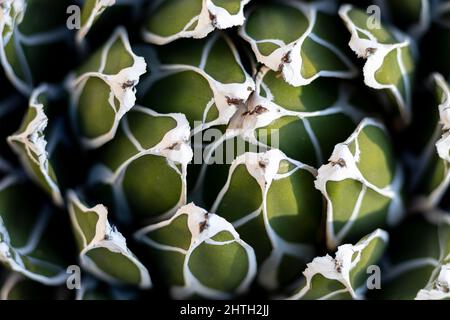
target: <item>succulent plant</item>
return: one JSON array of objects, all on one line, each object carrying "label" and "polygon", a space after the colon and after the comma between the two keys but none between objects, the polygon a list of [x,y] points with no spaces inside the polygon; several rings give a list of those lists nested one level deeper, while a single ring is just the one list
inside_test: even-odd
[{"label": "succulent plant", "polygon": [[450,299],[450,0],[375,1],[239,0],[0,0],[0,299],[145,299],[151,296],[178,299],[243,299],[256,297],[266,299]]}]

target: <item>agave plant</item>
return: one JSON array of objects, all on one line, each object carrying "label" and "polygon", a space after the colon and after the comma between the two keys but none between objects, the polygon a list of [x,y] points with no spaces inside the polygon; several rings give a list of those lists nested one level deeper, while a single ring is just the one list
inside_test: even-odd
[{"label": "agave plant", "polygon": [[152,296],[180,299],[225,299],[257,297],[265,299],[450,299],[450,267],[450,0],[375,1],[237,0],[72,0],[0,0],[0,299],[143,299]]}]

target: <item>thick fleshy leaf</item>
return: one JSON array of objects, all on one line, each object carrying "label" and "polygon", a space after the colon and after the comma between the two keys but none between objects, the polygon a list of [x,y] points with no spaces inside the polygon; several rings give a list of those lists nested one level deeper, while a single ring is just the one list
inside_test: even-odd
[{"label": "thick fleshy leaf", "polygon": [[242,293],[248,290],[256,273],[256,259],[252,247],[242,240],[231,224],[224,219],[215,214],[208,212],[192,204],[181,207],[171,219],[143,228],[135,234],[136,238],[151,248],[150,252],[153,258],[154,269],[158,276],[154,278],[165,284],[174,298],[181,299],[196,296],[213,299],[226,299]]},{"label": "thick fleshy leaf", "polygon": [[[21,126],[19,130],[8,138],[9,143],[13,149],[19,156],[23,166],[27,171],[30,177],[34,179],[52,198],[57,205],[62,205],[63,201],[56,177],[52,165],[49,160],[49,156],[47,148],[48,140],[45,133],[48,123],[48,118],[46,114],[46,99],[48,87],[43,85],[34,90],[30,98],[28,110],[24,118]],[[53,146],[56,142],[55,139],[52,140]]]},{"label": "thick fleshy leaf", "polygon": [[[316,167],[320,166],[331,153],[335,144],[348,137],[355,128],[363,113],[350,103],[351,91],[343,85],[336,85],[335,80],[322,78],[308,85],[297,87],[292,87],[275,74],[276,73],[264,67],[259,71],[256,84],[257,90],[233,117],[229,127],[235,135],[239,135],[252,144],[278,148],[291,158]],[[334,126],[334,130],[329,130],[330,126]]]},{"label": "thick fleshy leaf", "polygon": [[180,38],[204,38],[215,29],[224,29],[236,26],[242,25],[244,21],[244,16],[243,12],[244,6],[251,0],[230,0],[226,1],[220,0],[167,0],[163,1],[155,1],[148,18],[144,26],[143,38],[148,42],[160,45],[166,44]]},{"label": "thick fleshy leaf", "polygon": [[[240,35],[251,44],[254,53],[259,61],[274,71],[280,71],[284,79],[293,86],[302,86],[310,83],[319,77],[350,78],[355,77],[357,73],[355,68],[347,57],[341,47],[346,42],[340,42],[338,34],[341,26],[336,20],[335,4],[327,1],[326,6],[316,3],[307,4],[294,1],[282,1],[276,4],[259,5],[249,12],[245,25],[240,30]],[[328,30],[333,30],[333,37],[329,34]]]},{"label": "thick fleshy leaf", "polygon": [[173,215],[178,208],[186,203],[186,182],[187,166],[193,155],[190,146],[190,127],[184,115],[180,114],[160,114],[140,106],[136,106],[122,119],[119,129],[115,138],[98,150],[99,156],[98,163],[93,169],[90,175],[90,184],[100,183],[108,185],[112,188],[118,218],[123,222],[137,221],[141,224],[146,221],[166,219]]},{"label": "thick fleshy leaf", "polygon": [[215,34],[202,41],[190,40],[185,40],[160,50],[158,56],[159,64],[155,60],[151,66],[152,74],[143,81],[139,88],[140,104],[162,113],[181,112],[185,114],[192,128],[194,134],[201,130],[214,126],[227,124],[237,109],[238,105],[244,103],[255,88],[254,81],[244,68],[236,48],[229,38],[224,35]]},{"label": "thick fleshy leaf", "polygon": [[329,255],[315,258],[308,266],[304,272],[306,283],[298,292],[293,295],[290,299],[316,300],[333,299],[361,299],[366,288],[366,279],[367,275],[366,271],[369,266],[377,263],[383,254],[387,246],[389,239],[388,233],[380,229],[375,230],[375,231],[359,240],[355,245],[345,244],[338,247],[334,258]]},{"label": "thick fleshy leaf", "polygon": [[[73,64],[73,54],[70,50],[71,34],[66,26],[66,8],[72,3],[68,0],[55,1],[49,0],[4,0],[0,8],[0,60],[4,70],[9,79],[18,90],[24,94],[30,94],[34,86],[43,81],[60,81],[65,74]],[[53,68],[48,68],[50,63]]]},{"label": "thick fleshy leaf", "polygon": [[326,230],[327,244],[329,248],[334,248],[344,241],[351,241],[378,228],[395,224],[403,214],[403,206],[400,192],[402,187],[403,178],[402,171],[396,162],[392,147],[386,129],[382,124],[371,118],[365,118],[359,125],[351,136],[344,142],[336,145],[328,163],[319,168],[315,184],[316,188],[322,192],[327,202],[327,215]]},{"label": "thick fleshy leaf", "polygon": [[91,208],[86,206],[79,198],[75,192],[71,191],[68,196],[69,198],[69,211],[73,228],[80,252],[79,257],[82,267],[98,277],[108,282],[115,283],[122,283],[134,285],[144,289],[151,287],[151,281],[147,269],[127,247],[126,240],[116,227],[110,225],[108,218],[108,210],[102,205],[97,205]]},{"label": "thick fleshy leaf", "polygon": [[384,299],[416,299],[420,300],[449,299],[450,273],[450,220],[447,212],[434,211],[426,213],[423,217],[412,217],[401,225],[398,229],[393,230],[392,243],[390,250],[390,268],[383,272],[384,279],[376,297]]},{"label": "thick fleshy leaf", "polygon": [[9,268],[31,279],[47,285],[57,285],[65,282],[67,275],[64,268],[64,255],[58,250],[63,242],[66,249],[70,249],[70,241],[66,242],[64,225],[67,221],[61,221],[60,212],[55,212],[55,210],[45,203],[45,197],[28,183],[24,182],[20,177],[10,175],[0,181],[0,261]]},{"label": "thick fleshy leaf", "polygon": [[135,87],[139,81],[140,76],[146,72],[146,63],[144,58],[135,55],[132,50],[125,29],[117,28],[105,45],[84,64],[70,82],[69,86],[71,91],[71,109],[73,121],[77,127],[82,144],[88,148],[97,148],[113,138],[117,129],[120,119],[135,105]]},{"label": "thick fleshy leaf", "polygon": [[274,149],[264,153],[246,153],[236,158],[231,165],[227,182],[219,194],[211,210],[231,222],[243,239],[251,245],[255,250],[260,268],[258,277],[260,284],[269,289],[277,289],[282,285],[290,284],[298,277],[306,262],[314,256],[313,244],[317,238],[322,218],[322,198],[320,194],[314,187],[314,179],[316,172],[313,168],[288,158],[278,150]]},{"label": "thick fleshy leaf", "polygon": [[339,9],[339,14],[352,35],[349,44],[350,48],[360,57],[367,59],[363,69],[364,81],[368,87],[380,90],[387,91],[389,96],[392,97],[401,118],[404,123],[409,123],[411,119],[411,110],[412,86],[415,66],[412,54],[411,44],[411,40],[404,35],[394,30],[389,29],[382,25],[380,28],[374,28],[370,26],[369,22],[371,18],[363,11],[354,8],[350,5],[344,5]]}]

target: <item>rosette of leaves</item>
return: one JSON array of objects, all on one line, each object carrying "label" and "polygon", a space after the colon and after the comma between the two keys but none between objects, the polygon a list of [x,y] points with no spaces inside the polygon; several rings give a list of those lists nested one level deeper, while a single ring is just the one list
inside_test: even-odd
[{"label": "rosette of leaves", "polygon": [[[382,23],[370,1],[351,1],[357,8],[338,1],[240,0],[85,0],[0,0],[0,299],[152,299],[168,292],[174,298],[226,299],[291,293],[293,299],[448,299],[449,278],[448,223],[448,132],[450,8],[449,0],[380,0]],[[383,267],[381,290],[364,290],[369,268],[375,263]],[[67,267],[77,263],[82,267],[80,290],[71,292]],[[431,92],[421,85],[431,72],[440,72],[433,76],[435,99],[426,96]],[[81,18],[81,30],[69,32],[71,19]],[[424,213],[400,221],[404,211]],[[72,15],[75,5],[84,5],[80,16]],[[409,170],[403,192],[402,173],[404,167]],[[365,59],[358,63],[352,50]],[[74,57],[81,66],[73,70]],[[384,119],[385,125],[367,116]]]},{"label": "rosette of leaves", "polygon": [[67,224],[63,214],[47,203],[45,195],[41,193],[22,176],[13,173],[3,178],[0,183],[0,262],[8,268],[42,284],[53,286],[65,283],[67,275],[65,267],[70,260],[65,253],[70,253],[71,241],[66,236],[67,232],[65,227]]},{"label": "rosette of leaves", "polygon": [[66,9],[71,2],[67,0],[56,1],[46,0],[5,0],[1,2],[0,11],[0,61],[4,71],[13,85],[23,94],[29,94],[36,85],[43,81],[49,81],[53,82],[60,81],[73,65],[74,52],[72,46],[73,40],[66,26]]},{"label": "rosette of leaves", "polygon": [[108,212],[105,206],[101,205],[97,205],[93,207],[86,206],[75,192],[69,190],[68,199],[69,203],[68,208],[70,215],[72,225],[79,250],[79,259],[82,267],[100,279],[115,284],[119,283],[133,285],[144,289],[151,287],[151,282],[149,274],[146,268],[128,248],[125,237],[119,232],[115,226],[111,226],[108,219]]},{"label": "rosette of leaves", "polygon": [[153,4],[146,22],[143,29],[143,37],[145,41],[160,45],[166,44],[180,38],[204,38],[211,32],[216,29],[224,29],[242,25],[244,21],[243,7],[251,0],[230,0],[226,1],[222,0],[156,0]]},{"label": "rosette of leaves", "polygon": [[381,286],[381,290],[377,291],[375,297],[385,299],[448,300],[450,296],[449,290],[450,282],[450,221],[448,213],[439,210],[435,210],[420,216],[414,216],[408,219],[392,232],[391,243],[389,251],[389,264],[382,273],[383,279]]},{"label": "rosette of leaves", "polygon": [[409,123],[411,119],[411,104],[413,85],[415,66],[412,51],[412,40],[405,35],[394,29],[386,27],[382,22],[368,16],[365,12],[350,5],[342,5],[339,10],[339,14],[351,34],[349,46],[360,58],[367,59],[363,68],[364,82],[368,87],[386,92],[392,103],[389,103],[390,109],[395,105],[393,114],[399,117],[401,123]]},{"label": "rosette of leaves", "polygon": [[207,211],[191,203],[180,208],[175,215],[169,219],[146,227],[136,232],[135,238],[148,247],[152,257],[153,278],[166,288],[170,289],[170,294],[177,299],[198,297],[213,299],[226,299],[243,293],[248,290],[256,274],[256,260],[253,248],[242,240],[232,225],[223,218]]},{"label": "rosette of leaves", "polygon": [[[357,72],[354,66],[345,54],[345,43],[339,33],[342,28],[336,18],[335,4],[331,1],[306,3],[295,1],[287,0],[264,5],[256,4],[254,8],[248,11],[248,16],[245,24],[240,30],[240,35],[251,44],[252,49],[258,61],[262,63],[272,70],[281,72],[285,81],[294,86],[302,86],[310,83],[319,77],[352,78],[356,76]],[[333,30],[333,37],[328,31]]]},{"label": "rosette of leaves", "polygon": [[367,288],[366,284],[368,267],[377,263],[382,256],[388,244],[389,236],[387,232],[381,229],[377,229],[354,244],[343,244],[338,247],[334,257],[329,255],[315,258],[307,267],[303,273],[305,278],[304,285],[289,299],[318,300],[362,299]]},{"label": "rosette of leaves", "polygon": [[145,59],[134,54],[131,48],[126,30],[119,27],[113,33],[107,43],[88,59],[77,71],[68,84],[71,96],[71,115],[81,143],[87,148],[97,148],[113,138],[123,115],[135,105],[135,87],[139,81],[140,76],[146,72],[146,64]]},{"label": "rosette of leaves", "polygon": [[332,154],[329,159],[329,163],[320,167],[315,184],[316,188],[321,191],[327,202],[326,233],[326,240],[329,248],[334,248],[341,243],[354,240],[366,233],[371,232],[379,227],[391,226],[398,222],[403,214],[403,202],[401,196],[403,177],[402,169],[398,164],[386,129],[381,123],[371,118],[365,118],[345,142],[336,145]]},{"label": "rosette of leaves", "polygon": [[228,179],[216,199],[211,210],[232,223],[243,240],[250,244],[255,251],[259,267],[258,274],[258,280],[261,285],[268,289],[274,290],[290,284],[298,278],[306,262],[314,256],[314,244],[319,240],[320,226],[322,219],[322,198],[320,194],[314,187],[314,179],[317,171],[309,166],[288,158],[276,148],[264,153],[245,153],[237,157],[232,163],[229,170]]},{"label": "rosette of leaves", "polygon": [[178,208],[186,203],[187,186],[186,177],[188,164],[192,158],[192,151],[190,147],[190,126],[185,116],[179,113],[161,114],[150,109],[136,105],[122,118],[115,137],[95,152],[95,161],[90,174],[88,183],[97,190],[103,186],[107,187],[106,193],[112,194],[106,198],[112,199],[112,205],[118,221],[129,224],[135,222],[141,224],[150,221],[166,219],[173,215]]}]

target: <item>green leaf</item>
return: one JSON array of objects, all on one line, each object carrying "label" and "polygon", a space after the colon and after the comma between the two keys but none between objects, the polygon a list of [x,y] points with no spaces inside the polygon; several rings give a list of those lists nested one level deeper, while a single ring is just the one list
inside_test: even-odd
[{"label": "green leaf", "polygon": [[75,192],[70,191],[68,196],[69,198],[69,211],[74,232],[79,242],[79,256],[82,267],[98,277],[108,282],[115,283],[122,283],[135,285],[145,289],[151,287],[151,281],[147,270],[144,266],[128,248],[125,239],[119,231],[109,223],[107,209],[102,205],[97,205],[91,208],[85,206],[81,201]]},{"label": "green leaf", "polygon": [[[61,215],[44,202],[45,197],[30,185],[14,175],[9,175],[2,179],[0,186],[0,261],[9,268],[31,279],[46,285],[58,285],[65,282],[67,276],[64,267],[65,254],[58,253],[59,243],[66,241],[64,231],[65,221],[61,221]],[[70,241],[65,243],[66,248],[70,248]]]},{"label": "green leaf", "polygon": [[97,148],[113,138],[115,134],[120,120],[135,104],[135,87],[139,81],[140,76],[146,72],[146,64],[144,58],[137,56],[132,52],[126,31],[122,28],[118,28],[103,47],[95,54],[79,69],[75,78],[70,81],[71,95],[71,109],[73,120],[76,124],[82,144],[88,148]]},{"label": "green leaf", "polygon": [[289,299],[300,299],[307,300],[318,299],[322,300],[327,299],[362,299],[367,275],[366,271],[368,267],[377,263],[381,258],[388,243],[388,234],[384,230],[378,229],[359,240],[355,245],[345,244],[338,247],[334,258],[329,255],[315,258],[312,262],[308,264],[304,274],[307,282]]},{"label": "green leaf", "polygon": [[260,5],[250,12],[246,22],[240,30],[240,35],[249,42],[258,60],[272,70],[281,72],[285,81],[294,86],[301,86],[309,84],[319,77],[350,78],[356,76],[356,69],[345,55],[338,37],[327,36],[325,30],[333,29],[335,33],[339,33],[340,25],[336,23],[335,15],[323,12],[318,4],[306,4],[289,1],[281,1],[281,3],[275,4]]},{"label": "green leaf", "polygon": [[[290,159],[278,150],[274,149],[264,153],[246,153],[238,157],[232,162],[226,184],[220,192],[211,210],[231,222],[244,240],[254,247],[260,268],[259,281],[267,289],[276,289],[283,285],[292,283],[294,279],[298,278],[302,265],[312,257],[313,249],[312,245],[316,239],[322,217],[322,196],[314,188],[314,178],[316,171],[310,167]],[[285,259],[292,259],[290,264],[284,264]]]},{"label": "green leaf", "polygon": [[[202,41],[192,40],[183,40],[162,48],[155,53],[160,61],[151,66],[152,72],[149,77],[145,79],[139,87],[140,98],[138,103],[162,113],[181,112],[185,114],[193,130],[193,135],[202,130],[214,126],[227,124],[239,106],[247,101],[255,86],[252,77],[245,71],[236,47],[226,35],[215,34]],[[173,92],[177,92],[176,96]]]},{"label": "green leaf", "polygon": [[435,73],[431,78],[433,85],[439,117],[439,121],[436,121],[434,133],[424,150],[422,155],[418,164],[419,169],[416,175],[421,185],[420,193],[414,201],[414,207],[419,210],[429,210],[437,206],[441,201],[448,188],[450,181],[449,167],[450,163],[450,135],[448,131],[450,128],[450,115],[448,111],[450,107],[450,87],[442,75]]},{"label": "green leaf", "polygon": [[155,2],[148,18],[144,26],[143,36],[145,41],[160,45],[166,44],[180,38],[204,38],[215,29],[224,29],[243,24],[244,20],[243,8],[250,0],[230,0],[226,1],[220,0],[209,0],[205,1],[199,0],[168,0],[164,1]]},{"label": "green leaf", "polygon": [[[402,34],[391,30],[384,26],[378,21],[373,22],[371,17],[361,10],[353,8],[351,5],[344,5],[339,9],[339,14],[347,27],[351,35],[349,46],[358,56],[367,59],[363,69],[364,81],[367,86],[387,93],[391,97],[402,122],[408,124],[411,119],[411,109],[412,89],[415,67],[411,47],[411,40]],[[380,27],[372,27],[370,23],[380,23]]]},{"label": "green leaf", "polygon": [[242,293],[248,290],[256,273],[256,259],[252,247],[242,240],[231,224],[224,219],[200,208],[191,203],[180,208],[172,218],[153,225],[148,226],[136,232],[135,238],[150,248],[150,256],[155,267],[155,272],[165,276],[157,277],[159,281],[169,287],[171,295],[178,300],[196,296],[213,299],[226,299]]},{"label": "green leaf", "polygon": [[136,106],[122,118],[116,137],[96,151],[96,163],[92,169],[90,183],[95,184],[104,184],[111,187],[114,195],[115,208],[123,222],[135,219],[140,222],[144,221],[165,219],[173,215],[178,208],[186,203],[186,185],[187,165],[191,160],[193,155],[190,145],[190,127],[184,115],[177,113],[163,115],[144,107]]},{"label": "green leaf", "polygon": [[[69,44],[71,35],[66,26],[66,10],[72,1],[64,0],[56,2],[49,0],[30,0],[24,1],[4,0],[0,9],[0,14],[2,18],[0,22],[0,48],[1,64],[7,76],[13,85],[24,95],[30,95],[35,85],[44,81],[59,82],[73,66],[74,56]],[[53,68],[48,68],[50,63]]]},{"label": "green leaf", "polygon": [[29,108],[19,131],[9,137],[8,141],[12,148],[19,156],[22,164],[32,178],[36,180],[51,197],[56,204],[62,205],[63,201],[56,177],[55,176],[51,162],[49,160],[49,155],[46,149],[48,140],[45,134],[46,128],[48,124],[48,118],[46,114],[46,97],[48,89],[45,85],[34,90],[29,102]]},{"label": "green leaf", "polygon": [[388,135],[383,125],[372,118],[365,118],[345,142],[336,145],[328,163],[320,167],[315,184],[316,188],[322,192],[327,202],[327,219],[326,230],[327,244],[329,248],[334,248],[344,241],[353,240],[378,228],[393,225],[403,216],[403,206],[400,193],[402,186],[402,171],[396,167],[395,159]]},{"label": "green leaf", "polygon": [[[248,100],[245,108],[241,108],[234,117],[229,127],[240,131],[235,131],[252,144],[265,146],[279,149],[291,158],[316,167],[322,165],[332,150],[335,144],[345,139],[353,130],[363,114],[349,101],[353,93],[342,85],[336,85],[335,80],[322,78],[310,84],[298,87],[291,86],[273,72],[267,68],[262,68],[259,72],[256,85],[258,90]],[[330,125],[334,126],[334,130],[329,130]]]}]

